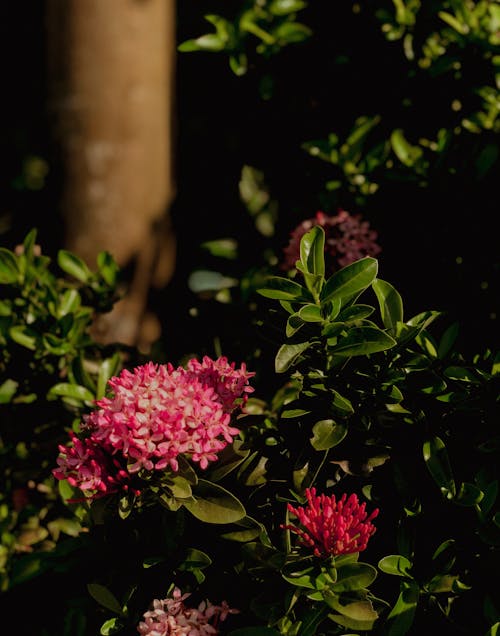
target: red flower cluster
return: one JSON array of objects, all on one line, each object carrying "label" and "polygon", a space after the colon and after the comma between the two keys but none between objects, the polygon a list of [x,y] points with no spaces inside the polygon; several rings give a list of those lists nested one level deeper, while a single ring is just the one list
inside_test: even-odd
[{"label": "red flower cluster", "polygon": [[319,210],[314,217],[303,221],[291,234],[289,244],[284,249],[284,260],[280,268],[288,271],[294,269],[296,262],[300,257],[300,240],[313,226],[320,225],[325,230],[325,254],[331,258],[330,270],[335,271],[366,256],[375,256],[381,252],[381,248],[376,241],[378,236],[376,231],[370,229],[369,222],[361,220],[361,215],[352,215],[344,210],[340,210],[336,216],[329,216]]},{"label": "red flower cluster", "polygon": [[305,491],[308,502],[308,506],[300,507],[294,507],[290,504],[286,507],[298,520],[302,527],[291,524],[280,526],[298,535],[300,544],[312,549],[315,556],[326,557],[359,552],[366,549],[369,538],[375,533],[376,529],[371,522],[378,514],[380,510],[376,509],[368,516],[365,510],[365,503],[359,504],[357,496],[353,493],[348,497],[344,493],[338,502],[334,496],[321,495],[317,496],[315,487]]},{"label": "red flower cluster", "polygon": [[167,469],[178,470],[178,455],[184,455],[204,468],[217,459],[220,451],[233,441],[240,430],[231,426],[231,413],[242,406],[253,389],[247,383],[254,373],[247,372],[245,363],[238,369],[223,356],[215,361],[205,356],[201,362],[194,360],[188,361],[187,368],[149,363],[129,371],[124,369],[119,376],[111,378],[108,383],[113,394],[96,402],[97,409],[83,418],[82,437],[72,434],[70,445],[59,447],[58,467],[52,471],[57,480],[67,479],[71,485],[95,495],[127,490],[130,475],[142,470],[157,471]]}]

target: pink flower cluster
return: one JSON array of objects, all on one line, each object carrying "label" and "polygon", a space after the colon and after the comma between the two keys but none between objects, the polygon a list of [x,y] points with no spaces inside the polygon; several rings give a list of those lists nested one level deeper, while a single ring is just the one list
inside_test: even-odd
[{"label": "pink flower cluster", "polygon": [[225,620],[229,614],[237,614],[239,610],[229,608],[227,602],[223,601],[220,606],[214,605],[207,601],[202,601],[197,608],[189,608],[183,602],[191,594],[182,594],[180,589],[176,587],[173,592],[172,597],[161,600],[154,599],[151,609],[144,614],[144,620],[139,623],[137,630],[143,636],[211,636],[219,634],[217,627],[219,623]]},{"label": "pink flower cluster", "polygon": [[338,502],[334,496],[321,495],[317,496],[315,487],[305,491],[308,502],[307,506],[297,507],[288,504],[287,508],[299,521],[302,527],[291,524],[280,526],[298,535],[300,544],[313,549],[313,555],[320,557],[326,557],[359,552],[366,549],[369,538],[375,533],[376,529],[371,522],[378,514],[380,510],[376,509],[368,516],[365,510],[365,502],[360,505],[356,495],[352,494],[348,497],[344,493]]},{"label": "pink flower cluster", "polygon": [[297,261],[300,257],[300,240],[313,226],[320,225],[325,231],[325,252],[331,259],[330,271],[335,271],[366,256],[375,256],[381,252],[381,248],[377,243],[377,232],[371,229],[368,221],[361,220],[361,215],[352,215],[344,210],[339,210],[338,215],[330,216],[319,210],[314,217],[303,221],[291,234],[289,243],[284,249],[284,260],[281,265],[282,269],[288,271],[294,269]]},{"label": "pink flower cluster", "polygon": [[58,467],[52,471],[56,479],[67,479],[72,486],[102,494],[126,490],[131,475],[140,471],[159,471],[169,468],[177,472],[179,455],[184,455],[205,469],[209,463],[217,460],[219,452],[232,442],[240,430],[230,425],[232,412],[243,406],[253,388],[248,385],[248,380],[256,374],[247,371],[244,363],[238,369],[223,356],[214,361],[206,356],[202,361],[190,360],[186,367],[174,368],[171,364],[159,365],[150,362],[131,371],[125,369],[116,377],[111,378],[108,383],[112,395],[96,401],[97,409],[85,416],[81,427],[83,438],[72,433],[70,445],[59,447]]}]

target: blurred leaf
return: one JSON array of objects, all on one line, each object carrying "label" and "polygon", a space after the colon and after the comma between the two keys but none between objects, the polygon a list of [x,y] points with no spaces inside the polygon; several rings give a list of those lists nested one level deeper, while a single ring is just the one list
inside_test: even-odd
[{"label": "blurred leaf", "polygon": [[123,611],[121,605],[111,591],[104,586],[96,583],[87,584],[87,589],[90,595],[102,606],[116,614],[123,615]]},{"label": "blurred leaf", "polygon": [[86,283],[92,278],[92,273],[83,260],[74,254],[66,250],[59,250],[57,258],[58,265],[63,271],[72,276],[81,282]]},{"label": "blurred leaf", "polygon": [[0,386],[0,404],[6,404],[10,402],[14,396],[16,392],[19,383],[9,378],[3,382]]},{"label": "blurred leaf", "polygon": [[15,255],[8,249],[0,247],[0,284],[11,284],[17,282],[20,273]]}]

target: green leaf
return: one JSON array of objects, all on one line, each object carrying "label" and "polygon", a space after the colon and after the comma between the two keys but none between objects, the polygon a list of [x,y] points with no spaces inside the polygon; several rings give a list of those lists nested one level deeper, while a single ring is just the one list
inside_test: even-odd
[{"label": "green leaf", "polygon": [[344,416],[354,413],[354,409],[349,399],[341,395],[335,389],[330,389],[331,394],[333,395],[332,408],[338,412],[342,413]]},{"label": "green leaf", "polygon": [[231,493],[217,484],[199,478],[198,483],[193,493],[194,497],[192,501],[183,502],[184,507],[194,516],[198,519],[207,523],[220,524],[234,523],[246,516],[246,511],[242,503]]},{"label": "green leaf", "polygon": [[308,304],[299,309],[298,316],[305,322],[322,322],[323,318],[321,313],[321,309],[318,305]]},{"label": "green leaf", "polygon": [[337,611],[341,615],[328,615],[331,619],[345,627],[368,630],[372,629],[373,624],[378,617],[377,613],[369,600],[361,600],[348,603],[344,605],[340,601],[339,597],[326,587],[322,592],[323,597],[326,603],[333,609]]},{"label": "green leaf", "polygon": [[491,626],[484,636],[500,636],[500,622],[497,622]]},{"label": "green leaf", "polygon": [[361,320],[368,317],[374,312],[374,308],[371,306],[363,304],[357,304],[344,308],[337,317],[338,321],[352,322]]},{"label": "green leaf", "polygon": [[397,344],[393,338],[381,330],[375,327],[362,326],[360,327],[352,327],[346,336],[340,339],[338,343],[330,348],[330,352],[336,355],[346,356],[367,355],[389,349]]},{"label": "green leaf", "polygon": [[380,570],[387,574],[411,578],[413,577],[408,573],[412,566],[411,562],[405,557],[401,555],[393,555],[389,555],[381,559],[378,564]]},{"label": "green leaf", "polygon": [[401,584],[401,591],[395,604],[388,616],[386,620],[387,636],[402,636],[408,632],[412,626],[419,598],[419,585],[414,581],[403,581]]},{"label": "green leaf", "polygon": [[114,633],[118,631],[120,627],[119,619],[115,617],[104,622],[100,629],[100,636],[110,636]]},{"label": "green leaf", "polygon": [[83,283],[87,283],[92,277],[92,273],[84,261],[74,254],[66,250],[59,250],[57,260],[59,267],[65,272]]},{"label": "green leaf", "polygon": [[425,441],[423,445],[423,454],[426,465],[431,475],[436,483],[440,488],[443,494],[453,497],[456,495],[456,488],[448,455],[444,443],[439,437],[436,436]]},{"label": "green leaf", "polygon": [[266,287],[257,289],[257,293],[265,297],[273,299],[295,302],[301,301],[310,302],[314,300],[308,290],[296,282],[286,278],[277,276],[270,276],[266,282]]},{"label": "green leaf", "polygon": [[316,422],[312,429],[313,437],[309,440],[314,449],[318,451],[327,450],[339,444],[344,439],[347,434],[347,427],[343,424],[338,424],[330,419],[327,419]]},{"label": "green leaf", "polygon": [[365,563],[355,562],[357,563],[351,563],[337,569],[337,580],[332,586],[333,591],[337,593],[360,590],[368,587],[377,578],[377,569],[370,565]]},{"label": "green leaf", "polygon": [[106,251],[100,251],[97,257],[97,262],[99,273],[106,283],[111,287],[116,284],[117,276],[119,269],[118,265],[111,254]]},{"label": "green leaf", "polygon": [[58,397],[67,398],[72,398],[79,401],[85,402],[90,405],[94,403],[94,395],[85,387],[80,385],[68,383],[58,383],[50,388],[47,394],[47,399],[52,400]]},{"label": "green leaf", "polygon": [[273,15],[282,16],[299,11],[307,7],[307,3],[302,0],[272,0],[269,6],[269,10]]},{"label": "green leaf", "polygon": [[97,384],[96,399],[100,399],[104,397],[107,384],[110,378],[117,374],[121,366],[122,362],[120,354],[117,352],[112,356],[105,359],[100,364],[98,373]]},{"label": "green leaf", "polygon": [[293,336],[298,330],[304,326],[305,322],[300,316],[299,313],[294,313],[288,317],[286,326],[285,331],[287,337],[289,338]]},{"label": "green leaf", "polygon": [[94,583],[87,584],[87,589],[90,595],[102,606],[116,614],[123,615],[123,611],[121,605],[112,592],[102,585]]},{"label": "green leaf", "polygon": [[188,548],[187,553],[181,565],[179,566],[179,570],[184,571],[191,571],[195,569],[202,569],[207,567],[212,564],[212,559],[208,555],[202,551],[194,548]]},{"label": "green leaf", "polygon": [[460,505],[467,506],[474,506],[483,500],[484,494],[482,490],[472,483],[465,482],[462,483],[458,492],[455,498],[454,497],[454,502]]},{"label": "green leaf", "polygon": [[447,328],[440,340],[438,347],[438,356],[440,360],[444,359],[451,350],[457,339],[459,331],[459,323],[455,321],[451,326]]},{"label": "green leaf", "polygon": [[300,564],[292,563],[293,564],[288,564],[283,568],[282,575],[283,579],[295,586],[310,589],[316,589],[315,580],[315,568],[312,566],[305,567],[300,567]]},{"label": "green leaf", "polygon": [[24,325],[17,325],[9,328],[9,334],[12,340],[18,344],[28,349],[32,350],[36,350],[37,338],[37,334],[35,331]]},{"label": "green leaf", "polygon": [[378,264],[377,260],[371,257],[365,257],[341,269],[333,274],[326,282],[321,292],[321,303],[323,304],[334,298],[339,298],[345,300],[351,299],[351,298],[369,287],[375,279],[378,271]]},{"label": "green leaf", "polygon": [[61,296],[59,304],[57,308],[57,317],[61,318],[70,313],[74,313],[77,309],[78,310],[81,304],[81,298],[79,292],[75,289],[68,289]]},{"label": "green leaf", "polygon": [[275,369],[276,373],[283,373],[289,369],[293,365],[297,362],[303,352],[310,346],[311,342],[302,342],[304,343],[290,344],[285,344],[281,346],[276,355],[275,362]]},{"label": "green leaf", "polygon": [[16,392],[19,383],[9,378],[3,382],[0,386],[0,404],[6,404],[10,402],[14,396]]},{"label": "green leaf", "polygon": [[405,165],[409,167],[413,166],[423,153],[422,149],[420,147],[411,145],[406,139],[401,129],[395,129],[391,135],[390,140],[394,152],[400,161]]},{"label": "green leaf", "polygon": [[0,283],[7,284],[11,284],[17,282],[20,273],[15,255],[8,249],[0,247]]},{"label": "green leaf", "polygon": [[310,413],[312,411],[296,408],[298,409],[290,409],[284,410],[281,414],[281,418],[285,419],[289,419],[299,417]]},{"label": "green leaf", "polygon": [[303,235],[300,242],[300,259],[304,269],[302,271],[321,276],[324,276],[325,270],[324,254],[325,240],[325,231],[321,226],[317,225]]},{"label": "green leaf", "polygon": [[390,334],[394,335],[396,333],[397,323],[403,321],[403,303],[400,295],[394,287],[389,283],[381,279],[377,279],[372,283],[372,287],[377,297],[384,326],[388,329]]}]

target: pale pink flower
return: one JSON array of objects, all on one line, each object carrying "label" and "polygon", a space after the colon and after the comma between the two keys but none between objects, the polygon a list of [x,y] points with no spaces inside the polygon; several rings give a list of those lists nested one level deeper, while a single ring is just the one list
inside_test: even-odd
[{"label": "pale pink flower", "polygon": [[173,592],[172,597],[161,600],[155,599],[152,604],[152,608],[144,613],[142,621],[137,625],[137,631],[143,636],[211,636],[219,634],[218,624],[226,619],[228,615],[237,613],[240,611],[229,607],[225,600],[220,606],[214,605],[208,600],[201,602],[197,608],[191,608],[186,606],[183,601],[191,595],[183,593],[176,587]]},{"label": "pale pink flower", "polygon": [[214,361],[206,356],[201,363],[196,360],[190,360],[186,368],[150,363],[137,367],[133,371],[125,370],[109,380],[110,395],[97,401],[95,410],[84,417],[81,427],[84,439],[72,434],[72,445],[59,447],[58,468],[52,472],[57,479],[65,479],[82,490],[106,493],[115,492],[123,487],[124,478],[140,471],[178,470],[178,456],[182,455],[198,463],[202,469],[218,459],[218,453],[234,440],[240,429],[231,426],[231,413],[244,405],[248,393],[253,390],[247,383],[255,373],[248,373],[244,364],[238,370],[223,357]]},{"label": "pale pink flower", "polygon": [[338,502],[334,495],[328,496],[324,494],[317,496],[315,487],[305,491],[308,503],[306,506],[295,507],[288,503],[287,509],[300,521],[300,527],[293,524],[282,525],[282,529],[287,529],[299,536],[299,544],[312,549],[314,555],[320,557],[326,557],[359,552],[366,549],[369,538],[375,533],[376,529],[371,522],[378,514],[380,510],[376,509],[368,516],[365,510],[365,502],[360,505],[356,495],[352,494],[348,497],[344,493]]},{"label": "pale pink flower", "polygon": [[370,228],[369,221],[363,221],[360,214],[352,215],[344,210],[339,210],[337,215],[329,216],[319,210],[314,217],[305,220],[295,228],[291,234],[288,245],[284,249],[284,261],[280,264],[281,269],[289,271],[295,268],[296,262],[300,257],[300,240],[313,227],[317,225],[323,227],[325,234],[325,255],[330,258],[326,268],[331,272],[339,269],[366,256],[376,256],[381,252],[381,248],[376,241],[378,236],[377,232]]}]

